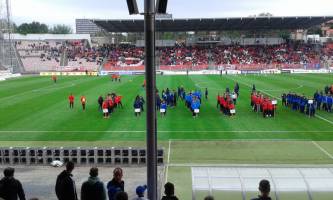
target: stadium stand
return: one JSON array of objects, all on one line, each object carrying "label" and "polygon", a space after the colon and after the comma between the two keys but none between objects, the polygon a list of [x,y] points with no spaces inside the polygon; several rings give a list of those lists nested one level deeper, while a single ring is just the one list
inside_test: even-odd
[{"label": "stadium stand", "polygon": [[0,70],[0,81],[3,81],[10,78],[13,78],[21,76],[21,74],[14,74],[9,71],[11,70]]},{"label": "stadium stand", "polygon": [[[24,66],[27,72],[54,71],[86,71],[84,70],[93,71],[97,71],[100,65],[103,61],[100,53],[97,49],[93,48],[89,48],[87,42],[83,40],[74,40],[70,41],[66,40],[62,41],[56,40],[58,41],[47,40],[49,41],[17,41],[15,45]],[[66,65],[66,68],[60,68]]]},{"label": "stadium stand", "polygon": [[[332,58],[333,54],[332,49],[323,47],[318,50],[314,45],[302,43],[284,43],[277,45],[252,45],[242,46],[238,44],[212,47],[198,46],[179,46],[158,48],[160,70],[201,70],[208,69],[209,65],[220,66],[227,68],[241,70],[250,70],[276,68],[304,68],[305,65],[308,69],[316,69],[324,57]],[[110,47],[107,49],[108,53],[108,61],[104,66],[104,70],[109,71],[124,70],[128,71],[135,70],[143,70],[144,56],[144,49],[140,47],[136,47],[118,48]]]}]

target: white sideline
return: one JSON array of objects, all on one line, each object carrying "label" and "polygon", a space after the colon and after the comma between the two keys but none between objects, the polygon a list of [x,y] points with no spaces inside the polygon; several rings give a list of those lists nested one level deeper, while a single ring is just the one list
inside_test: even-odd
[{"label": "white sideline", "polygon": [[[322,120],[327,122],[333,125],[333,121],[331,121],[317,114],[315,114],[315,116]],[[276,96],[264,91],[265,90],[258,90],[261,91],[261,92],[266,94],[277,99],[281,99],[280,100],[282,99],[280,97],[276,97]],[[249,87],[250,88],[251,88],[253,87],[249,84],[245,82],[237,80],[237,82],[239,82]],[[234,79],[231,80],[235,81]],[[229,79],[231,79],[230,77]]]},{"label": "white sideline", "polygon": [[318,144],[317,142],[313,141],[312,142],[315,146],[329,157],[332,159],[333,159],[333,156]]},{"label": "white sideline", "polygon": [[[333,130],[327,131],[312,130],[308,131],[298,130],[249,130],[232,130],[228,131],[222,130],[210,130],[212,131],[206,130],[199,131],[191,130],[174,130],[166,131],[161,130],[160,133],[200,133],[204,132],[211,133],[333,133]],[[28,131],[22,130],[7,130],[9,131],[4,130],[0,130],[0,133],[144,133],[147,131],[145,130],[136,130],[138,131],[132,130],[117,130],[109,131],[107,130],[103,131],[99,130],[77,131],[64,131],[58,130],[60,131],[52,130],[54,131],[46,130],[35,130],[37,131],[29,130]]]}]

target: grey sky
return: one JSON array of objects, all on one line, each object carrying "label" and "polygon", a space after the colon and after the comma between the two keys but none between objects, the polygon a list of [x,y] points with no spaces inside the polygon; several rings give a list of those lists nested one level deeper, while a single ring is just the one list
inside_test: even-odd
[{"label": "grey sky", "polygon": [[[269,12],[276,16],[306,16],[310,15],[315,16],[333,16],[333,0],[169,0],[168,7],[168,12],[172,14],[174,18],[198,18],[221,17],[243,17],[264,12]],[[37,21],[45,23],[50,25],[55,24],[66,24],[74,27],[76,17],[77,18],[121,19],[130,18],[141,18],[141,16],[129,16],[127,9],[126,0],[11,0],[11,8],[13,20],[18,24],[25,22]],[[143,9],[143,0],[138,0],[138,4],[141,10]]]}]

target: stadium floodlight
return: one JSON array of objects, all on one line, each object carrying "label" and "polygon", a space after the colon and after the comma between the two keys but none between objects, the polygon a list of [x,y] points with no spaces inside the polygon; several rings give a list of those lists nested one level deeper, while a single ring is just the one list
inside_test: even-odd
[{"label": "stadium floodlight", "polygon": [[161,14],[166,14],[168,0],[157,0],[156,5],[156,13]]},{"label": "stadium floodlight", "polygon": [[139,14],[138,6],[137,5],[137,1],[135,0],[126,0],[127,2],[129,13],[130,15]]}]

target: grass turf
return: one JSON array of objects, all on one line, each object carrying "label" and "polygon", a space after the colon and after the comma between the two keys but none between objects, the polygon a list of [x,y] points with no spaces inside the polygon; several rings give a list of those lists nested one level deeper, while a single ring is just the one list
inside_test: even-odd
[{"label": "grass turf", "polygon": [[[144,91],[141,87],[144,76],[124,76],[121,83],[111,82],[108,77],[60,77],[56,85],[47,77],[27,77],[0,82],[0,140],[6,141],[86,141],[127,140],[140,141],[145,140],[145,116],[134,117],[132,103],[137,94],[144,95]],[[321,89],[327,84],[332,84],[333,75],[329,74],[320,75],[308,74],[302,75],[230,76],[158,76],[157,83],[159,90],[167,88],[175,89],[182,85],[187,91],[199,88],[203,91],[207,87],[209,91],[209,100],[203,100],[201,111],[199,118],[193,119],[190,112],[185,108],[183,102],[179,101],[177,107],[168,109],[167,117],[162,118],[158,114],[158,136],[159,140],[178,139],[182,140],[249,139],[328,140],[333,140],[333,114],[320,111],[316,113],[321,117],[310,118],[279,105],[275,118],[265,119],[260,115],[251,111],[249,104],[250,91],[253,83],[260,90],[270,95],[278,97],[284,92],[292,91],[312,96],[316,89]],[[222,93],[227,86],[232,89],[236,81],[240,84],[240,97],[236,106],[237,115],[233,117],[222,116],[216,108],[216,93]],[[116,110],[108,120],[103,119],[97,108],[97,99],[99,95],[103,95],[112,91],[124,96],[124,108]],[[69,110],[67,97],[72,92],[76,96],[74,110]],[[82,111],[79,102],[79,98],[83,93],[87,98],[87,111]]]},{"label": "grass turf", "polygon": [[[281,93],[291,91],[312,96],[315,90],[321,89],[327,84],[332,84],[333,75],[329,74],[318,75],[310,74],[290,75],[244,76],[160,76],[156,79],[159,91],[168,87],[174,89],[178,86],[183,85],[188,90],[209,88],[209,99],[203,101],[200,117],[194,120],[181,101],[176,108],[169,109],[166,117],[162,118],[158,114],[158,130],[159,146],[164,146],[166,153],[171,139],[170,155],[165,154],[170,158],[168,180],[176,184],[176,194],[182,199],[191,199],[192,195],[190,164],[320,164],[333,164],[333,159],[310,141],[314,141],[329,154],[333,155],[333,114],[319,111],[316,118],[310,118],[279,105],[276,117],[271,119],[265,119],[260,115],[252,112],[249,105],[250,91],[253,83],[260,90],[272,96],[280,97]],[[132,105],[136,94],[144,95],[144,91],[141,87],[144,76],[124,76],[121,83],[112,83],[108,77],[59,77],[58,84],[53,84],[49,77],[26,77],[0,82],[0,139],[2,146],[145,146],[145,115],[138,118],[134,117]],[[240,97],[236,106],[237,113],[235,117],[222,116],[216,108],[216,96],[218,92],[222,93],[226,87],[233,88],[236,81],[240,84]],[[124,96],[124,109],[119,109],[107,120],[103,119],[97,108],[97,97],[113,91]],[[221,197],[232,199],[239,199],[242,195],[238,192],[221,193]],[[72,92],[76,97],[74,110],[69,110],[67,96]],[[83,112],[78,102],[79,98],[83,93],[87,98],[87,110]],[[324,199],[321,192],[316,199]],[[256,195],[249,193],[248,198]],[[289,199],[289,193],[286,197],[280,199]],[[297,194],[297,198],[305,196]],[[207,193],[197,195],[201,197]]]}]

